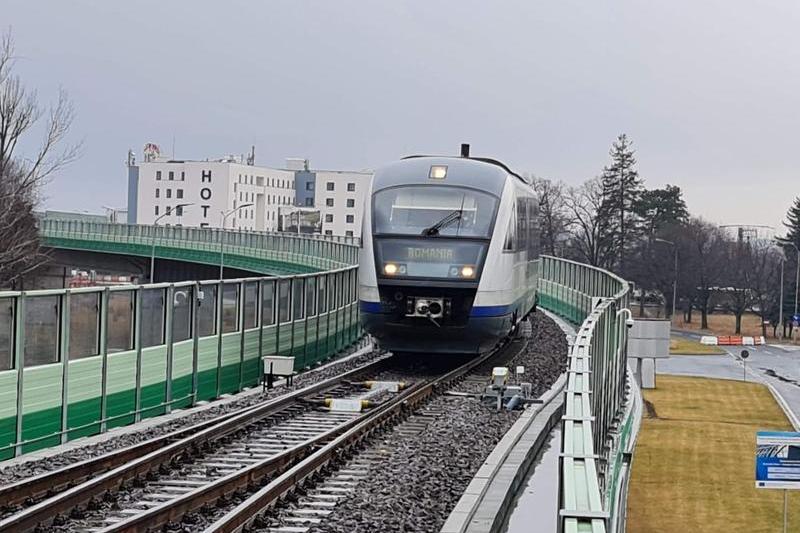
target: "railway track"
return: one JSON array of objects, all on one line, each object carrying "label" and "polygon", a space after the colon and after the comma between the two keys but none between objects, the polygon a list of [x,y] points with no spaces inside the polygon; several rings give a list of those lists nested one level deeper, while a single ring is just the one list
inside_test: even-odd
[{"label": "railway track", "polygon": [[[137,516],[184,500],[212,486],[229,486],[222,482],[235,477],[237,491],[243,478],[248,484],[295,461],[321,442],[351,425],[358,416],[348,413],[324,413],[314,412],[325,397],[347,398],[364,395],[353,383],[377,376],[388,367],[388,358],[384,358],[277,398],[123,449],[1,487],[0,500],[7,506],[13,505],[23,509],[0,520],[0,531],[27,531],[47,528],[71,530],[70,524],[79,525],[79,530],[124,530]],[[149,495],[127,508],[116,502],[121,489]],[[102,522],[88,518],[100,510],[104,510]],[[226,446],[226,452],[214,452],[214,445]]]},{"label": "railway track", "polygon": [[429,399],[468,380],[475,379],[475,370],[481,368],[486,381],[485,366],[497,360],[506,361],[525,348],[525,342],[517,339],[495,351],[475,359],[441,376],[420,384],[401,398],[396,398],[377,409],[362,421],[274,479],[223,516],[204,529],[204,533],[228,533],[257,530],[272,533],[304,533],[333,513],[336,505],[366,477],[371,466],[384,458],[380,448],[368,445],[378,433],[385,429],[417,435],[426,430],[443,412],[425,408]]}]

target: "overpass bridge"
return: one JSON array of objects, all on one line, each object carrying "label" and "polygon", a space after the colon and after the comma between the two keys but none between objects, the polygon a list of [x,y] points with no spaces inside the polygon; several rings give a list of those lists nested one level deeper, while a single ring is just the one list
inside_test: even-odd
[{"label": "overpass bridge", "polygon": [[[253,273],[253,277],[0,293],[0,460],[190,406],[256,385],[260,376],[260,354],[270,353],[294,356],[298,371],[330,358],[360,338],[357,273],[358,242],[353,239],[176,228],[45,220],[41,226],[43,243],[51,248],[149,258],[219,266],[222,250],[225,266]],[[614,274],[587,265],[547,256],[540,259],[539,304],[575,327],[566,376],[559,464],[559,528],[568,533],[615,531],[619,527],[624,508],[627,474],[641,408],[627,362],[628,283]]]}]

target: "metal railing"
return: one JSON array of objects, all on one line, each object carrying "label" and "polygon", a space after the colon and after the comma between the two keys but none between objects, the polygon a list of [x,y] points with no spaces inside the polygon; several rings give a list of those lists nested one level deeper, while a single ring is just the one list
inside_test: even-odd
[{"label": "metal railing", "polygon": [[[260,356],[271,354],[294,356],[297,370],[325,360],[362,337],[357,296],[357,239],[336,237],[238,232],[190,228],[139,226],[44,219],[39,223],[46,244],[104,251],[103,246],[122,244],[114,252],[149,255],[154,237],[167,252],[187,254],[194,260],[213,264],[221,244],[225,246],[226,265],[267,272],[276,261],[307,267],[308,273],[239,279],[68,289],[0,292],[0,460],[188,406],[255,385],[261,376]],[[231,255],[241,262],[229,265]]]},{"label": "metal railing", "polygon": [[621,457],[629,442],[632,411],[628,406],[627,363],[627,329],[629,286],[624,280],[605,270],[566,260],[545,256],[542,260],[542,270],[539,289],[541,305],[565,318],[578,328],[576,338],[569,355],[567,384],[565,392],[565,413],[562,419],[562,442],[559,470],[559,530],[566,533],[588,531],[599,533],[606,531],[617,508]]},{"label": "metal railing", "polygon": [[356,264],[360,242],[359,238],[309,234],[296,234],[281,232],[255,232],[170,226],[151,226],[48,219],[43,217],[40,221],[40,231],[44,244],[52,247],[123,253],[129,255],[150,256],[154,246],[156,257],[204,263],[214,265],[219,264],[220,251],[224,247],[225,265],[261,273],[296,273],[317,270],[328,270]]}]

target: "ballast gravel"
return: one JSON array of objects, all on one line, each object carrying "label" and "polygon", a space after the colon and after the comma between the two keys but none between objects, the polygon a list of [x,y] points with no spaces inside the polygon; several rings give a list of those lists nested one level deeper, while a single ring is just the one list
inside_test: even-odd
[{"label": "ballast gravel", "polygon": [[265,393],[247,395],[235,400],[212,407],[139,431],[131,431],[98,443],[71,449],[60,454],[13,465],[0,470],[0,486],[8,484],[54,470],[84,460],[92,458],[167,434],[262,402],[308,386],[365,364],[383,354],[377,351],[368,351],[363,354],[300,374],[294,378],[293,385],[277,387]]}]

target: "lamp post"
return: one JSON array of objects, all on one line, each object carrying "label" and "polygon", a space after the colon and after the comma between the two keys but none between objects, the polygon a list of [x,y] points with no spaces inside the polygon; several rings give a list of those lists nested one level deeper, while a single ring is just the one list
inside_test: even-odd
[{"label": "lamp post", "polygon": [[794,242],[790,242],[791,246],[795,249],[797,253],[796,260],[796,283],[795,288],[794,311],[794,315],[798,315],[798,289],[800,289],[800,249]]},{"label": "lamp post", "polygon": [[244,208],[255,205],[252,203],[247,203],[239,206],[228,211],[221,211],[222,219],[221,218],[220,239],[220,260],[219,279],[221,282],[224,278],[223,271],[224,273],[224,241],[225,223],[228,217],[233,214]]},{"label": "lamp post", "polygon": [[[152,238],[151,247],[150,270],[150,282],[154,284],[155,249],[156,239],[156,232],[155,228],[160,220],[168,215],[172,214],[173,210],[172,206],[167,206],[166,212],[156,218],[153,223],[154,228]],[[193,203],[182,203],[177,205],[173,208],[176,211],[195,204]]]},{"label": "lamp post", "polygon": [[678,270],[678,250],[677,246],[675,242],[659,238],[653,240],[660,242],[668,244],[672,246],[674,251],[674,268],[673,291],[672,306],[671,321],[674,321],[675,312],[676,308],[677,290]]},{"label": "lamp post", "polygon": [[781,264],[780,285],[779,294],[780,292],[779,309],[779,317],[780,339],[784,338],[783,332],[784,324],[783,312],[784,288],[784,273],[786,257],[781,249]]}]

